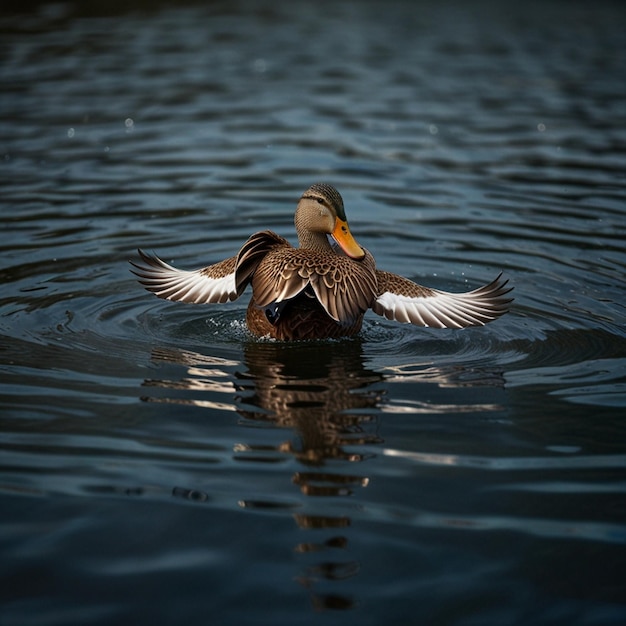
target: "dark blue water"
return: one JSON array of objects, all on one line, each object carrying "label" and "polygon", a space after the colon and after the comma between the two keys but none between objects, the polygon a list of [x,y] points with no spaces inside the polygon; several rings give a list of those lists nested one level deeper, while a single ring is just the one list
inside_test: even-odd
[{"label": "dark blue water", "polygon": [[[0,14],[0,623],[8,625],[125,624],[621,624],[626,622],[626,46],[625,11],[620,2],[525,2],[514,8],[496,3],[327,2],[229,3],[10,3]],[[341,191],[353,234],[376,256],[378,266],[441,290],[464,291],[488,282],[503,269],[515,287],[513,311],[485,328],[443,331],[398,325],[369,313],[357,339],[293,344],[254,340],[244,326],[247,296],[227,305],[204,307],[162,302],[141,289],[127,269],[139,245],[188,270],[231,256],[252,232],[269,228],[295,241],[292,219],[298,196],[315,181],[329,181]]]}]

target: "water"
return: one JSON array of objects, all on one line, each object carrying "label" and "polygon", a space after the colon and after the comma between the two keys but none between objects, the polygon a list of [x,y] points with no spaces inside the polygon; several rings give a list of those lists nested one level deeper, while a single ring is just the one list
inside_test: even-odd
[{"label": "water", "polygon": [[[228,3],[65,4],[13,3],[0,16],[1,143],[0,432],[1,624],[443,624],[620,624],[626,622],[626,426],[626,251],[626,57],[625,12],[619,3],[524,3],[514,8],[494,3]],[[313,181],[333,182],[343,194],[353,234],[376,256],[378,265],[433,287],[461,291],[484,284],[503,269],[515,287],[513,311],[485,328],[446,332],[397,325],[369,313],[358,339],[290,345],[254,340],[244,327],[247,298],[217,308],[161,302],[140,288],[127,269],[138,245],[188,269],[232,255],[251,232],[269,227],[294,241],[292,218],[297,198]]]}]

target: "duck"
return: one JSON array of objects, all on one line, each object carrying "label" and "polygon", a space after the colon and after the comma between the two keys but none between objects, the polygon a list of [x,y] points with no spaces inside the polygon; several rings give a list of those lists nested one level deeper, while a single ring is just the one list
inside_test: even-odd
[{"label": "duck", "polygon": [[355,336],[361,331],[364,315],[369,310],[389,320],[424,327],[457,329],[484,325],[504,315],[513,299],[508,296],[512,289],[501,273],[490,283],[468,292],[453,293],[426,287],[400,275],[378,269],[371,253],[357,243],[349,228],[342,197],[335,187],[326,183],[315,183],[304,192],[297,203],[294,221],[299,247],[292,246],[288,240],[270,230],[253,233],[235,255],[213,264],[195,270],[181,270],[167,263],[157,256],[138,249],[139,259],[130,262],[134,273],[143,287],[160,298],[172,301],[199,304],[225,303],[238,299],[250,285],[252,293],[246,312],[246,324],[251,334],[283,341],[329,339]]}]

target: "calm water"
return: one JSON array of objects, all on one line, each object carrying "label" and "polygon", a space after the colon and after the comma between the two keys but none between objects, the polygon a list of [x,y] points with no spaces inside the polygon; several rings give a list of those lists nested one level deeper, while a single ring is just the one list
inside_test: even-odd
[{"label": "calm water", "polygon": [[[597,625],[626,623],[626,51],[625,10],[620,3],[525,2],[505,10],[498,3],[298,2],[269,5],[232,1],[201,4],[148,3],[117,11],[116,3],[20,4],[0,12],[0,622],[4,625],[127,624],[542,624]],[[334,183],[343,194],[353,234],[377,257],[378,265],[433,287],[461,291],[484,284],[503,269],[516,287],[513,312],[485,328],[443,332],[394,324],[370,314],[359,339],[289,345],[251,339],[243,325],[247,298],[221,307],[198,307],[162,302],[141,289],[127,269],[138,245],[188,269],[231,256],[251,232],[269,227],[293,240],[292,214],[301,191],[319,180]]]}]

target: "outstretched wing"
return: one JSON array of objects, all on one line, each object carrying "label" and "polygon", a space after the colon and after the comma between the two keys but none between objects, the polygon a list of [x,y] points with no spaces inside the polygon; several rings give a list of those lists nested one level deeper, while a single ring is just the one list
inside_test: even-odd
[{"label": "outstretched wing", "polygon": [[483,325],[499,317],[508,311],[508,306],[512,299],[506,297],[513,287],[507,287],[508,280],[503,280],[501,273],[493,282],[467,293],[452,293],[426,288],[398,275],[382,271],[377,271],[378,285],[378,295],[372,307],[375,313],[398,322],[438,328],[459,328]]},{"label": "outstretched wing", "polygon": [[271,231],[267,230],[258,232],[250,236],[240,250],[236,258],[236,283],[238,287],[244,286],[248,284],[257,270],[262,261],[266,258],[268,254],[280,248],[293,249],[289,242],[284,238]]},{"label": "outstretched wing", "polygon": [[166,263],[156,256],[147,254],[142,249],[138,250],[142,263],[130,262],[134,267],[131,271],[140,278],[139,282],[148,290],[163,299],[193,303],[221,303],[234,300],[241,294],[246,285],[241,285],[238,290],[235,278],[236,261],[237,257],[231,257],[213,265],[204,268],[191,271],[180,270]]}]

